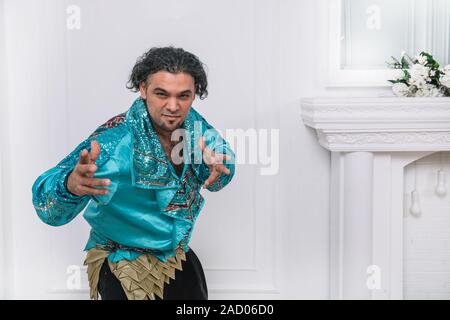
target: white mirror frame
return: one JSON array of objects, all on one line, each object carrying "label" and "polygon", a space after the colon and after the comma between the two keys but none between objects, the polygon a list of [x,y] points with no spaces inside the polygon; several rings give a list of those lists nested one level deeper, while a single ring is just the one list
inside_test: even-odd
[{"label": "white mirror frame", "polygon": [[[342,0],[328,0],[329,43],[327,87],[389,87],[392,85],[386,80],[393,79],[394,74],[394,70],[390,69],[371,69],[349,70],[341,69],[341,49],[340,45],[341,39],[341,20]],[[426,43],[425,50],[433,54],[440,51],[442,56],[449,57],[449,38],[450,36],[448,28],[450,20],[450,1],[442,0],[433,0],[432,4],[427,8]],[[414,8],[420,4],[417,0],[411,0],[411,6],[410,11],[413,15],[415,10],[420,10],[420,8]],[[414,36],[414,24],[410,22],[410,42],[415,41]],[[444,30],[444,32],[436,32],[436,30]],[[442,16],[442,12],[449,13]],[[412,55],[418,53],[407,52]],[[389,60],[390,56],[385,59]],[[398,56],[401,56],[399,51]],[[438,56],[435,57],[440,60]]]}]

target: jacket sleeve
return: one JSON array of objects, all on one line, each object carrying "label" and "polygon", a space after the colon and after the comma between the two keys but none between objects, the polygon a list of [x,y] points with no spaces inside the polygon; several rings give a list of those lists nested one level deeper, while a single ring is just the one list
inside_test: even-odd
[{"label": "jacket sleeve", "polygon": [[76,149],[74,150],[54,167],[41,174],[34,183],[32,187],[32,201],[37,214],[44,223],[54,226],[60,226],[66,224],[76,217],[76,215],[84,209],[90,199],[89,195],[79,196],[73,194],[68,191],[65,185],[66,179],[72,171],[77,163],[81,152],[85,148],[90,150],[90,140],[88,139],[78,145]]},{"label": "jacket sleeve", "polygon": [[69,192],[66,187],[66,180],[78,162],[82,150],[86,149],[90,152],[90,148],[91,141],[96,140],[100,145],[101,150],[96,162],[97,167],[97,171],[93,176],[97,178],[103,178],[115,171],[115,162],[110,156],[110,154],[119,141],[123,131],[118,128],[111,129],[111,123],[117,126],[124,119],[122,114],[111,119],[106,123],[99,127],[85,140],[81,143],[68,155],[54,167],[46,171],[37,178],[32,187],[32,201],[36,212],[40,219],[45,223],[54,226],[60,226],[68,223],[76,217],[86,206],[91,199],[100,204],[104,205],[108,203],[117,188],[117,183],[114,182],[108,187],[109,191],[108,195],[96,196],[90,195],[78,196]]},{"label": "jacket sleeve", "polygon": [[[204,118],[200,116],[201,120],[202,118],[203,126],[207,129],[202,133],[205,140],[206,147],[212,150],[216,153],[227,154],[230,158],[230,160],[225,161],[224,164],[230,171],[230,174],[228,175],[222,173],[216,180],[214,183],[207,187],[207,190],[214,192],[220,191],[222,189],[228,184],[229,184],[233,177],[235,172],[235,155],[233,151],[225,139],[223,139],[219,132],[207,122]],[[203,184],[210,175],[210,171],[208,166],[202,161],[200,168],[200,176]]]}]

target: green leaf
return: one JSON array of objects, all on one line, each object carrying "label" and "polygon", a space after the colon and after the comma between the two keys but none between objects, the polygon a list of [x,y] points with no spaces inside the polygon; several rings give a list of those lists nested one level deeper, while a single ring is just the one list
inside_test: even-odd
[{"label": "green leaf", "polygon": [[405,56],[403,56],[401,60],[401,67],[404,68],[408,68],[409,64],[408,63],[406,60]]},{"label": "green leaf", "polygon": [[410,79],[411,77],[411,76],[408,70],[403,70],[404,76],[404,78],[406,81]]}]

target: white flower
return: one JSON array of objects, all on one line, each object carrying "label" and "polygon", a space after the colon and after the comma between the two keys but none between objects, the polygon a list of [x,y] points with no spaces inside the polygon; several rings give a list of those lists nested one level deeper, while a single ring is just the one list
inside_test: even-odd
[{"label": "white flower", "polygon": [[427,83],[427,82],[431,80],[429,76],[430,70],[429,68],[419,64],[414,64],[411,69],[410,72],[411,77],[408,81],[409,84],[412,85],[416,86],[418,88],[424,87]]},{"label": "white flower", "polygon": [[413,73],[416,75],[421,76],[425,78],[429,76],[430,70],[430,68],[422,65],[420,64],[414,64],[411,69],[411,74]]},{"label": "white flower", "polygon": [[404,83],[398,82],[400,83],[397,83],[393,84],[392,88],[393,92],[396,96],[401,96],[399,97],[406,96],[409,94],[409,87]]},{"label": "white flower", "polygon": [[443,96],[443,93],[437,88],[433,85],[429,85],[428,88],[428,97],[438,97]]},{"label": "white flower", "polygon": [[394,69],[393,76],[395,81],[396,80],[403,79],[404,75],[404,73],[403,69]]},{"label": "white flower", "polygon": [[427,62],[427,57],[423,55],[418,55],[420,56],[416,56],[417,61],[418,59],[418,64],[423,65],[425,65]]},{"label": "white flower", "polygon": [[406,54],[406,51],[402,50],[404,51],[401,51],[401,55],[402,59]]},{"label": "white flower", "polygon": [[431,91],[431,97],[440,97],[444,96],[443,92],[442,92],[438,89],[435,87],[433,87]]},{"label": "white flower", "polygon": [[443,93],[437,88],[434,85],[428,84],[424,86],[419,88],[418,89],[415,93],[414,96],[419,97],[438,97],[443,96]]},{"label": "white flower", "polygon": [[448,88],[450,88],[450,69],[449,72],[446,73],[441,75],[440,78],[440,83],[444,86]]},{"label": "white flower", "polygon": [[421,76],[415,75],[411,75],[411,77],[408,81],[408,84],[412,86],[416,86],[417,88],[421,88],[427,85],[426,79]]},{"label": "white flower", "polygon": [[[441,69],[435,68],[436,63],[432,63],[431,67],[427,66],[428,61],[432,57],[425,53],[422,53],[415,57],[413,65],[409,65],[409,62],[407,68],[395,69],[392,73],[394,80],[390,82],[395,82],[392,86],[392,91],[396,96],[405,97],[442,97],[450,91],[450,64]],[[403,50],[401,53],[402,58],[408,55]],[[436,77],[439,77],[440,83],[435,85]],[[393,63],[393,67],[399,67],[398,63]]]}]

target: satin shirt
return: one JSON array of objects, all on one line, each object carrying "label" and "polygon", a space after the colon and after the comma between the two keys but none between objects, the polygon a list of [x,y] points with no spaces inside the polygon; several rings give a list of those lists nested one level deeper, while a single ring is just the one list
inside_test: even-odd
[{"label": "satin shirt", "polygon": [[[219,191],[231,181],[235,170],[235,156],[228,144],[220,135],[192,106],[181,127],[184,131],[183,140],[183,152],[184,166],[182,175],[178,176],[165,154],[157,134],[154,129],[144,100],[138,97],[127,111],[114,117],[101,126],[53,168],[40,175],[32,186],[33,204],[40,219],[48,225],[59,226],[69,223],[85,208],[84,217],[91,226],[90,236],[85,247],[86,251],[96,246],[109,249],[110,253],[108,259],[114,263],[124,259],[133,260],[143,253],[151,253],[163,261],[167,261],[167,257],[173,257],[178,245],[187,253],[195,222],[204,204],[204,199],[200,193],[202,185],[210,175],[208,166],[204,163],[201,151],[197,146],[198,139],[203,135],[207,147],[217,152],[227,154],[231,158],[224,163],[230,171],[229,175],[222,174],[214,183],[208,187],[208,191]],[[90,150],[90,142],[95,139],[100,145],[101,150],[96,162],[98,168],[94,177],[111,179],[108,195],[95,196],[91,195],[78,196],[69,192],[65,185],[66,180],[79,160],[80,152],[84,149]]]}]

